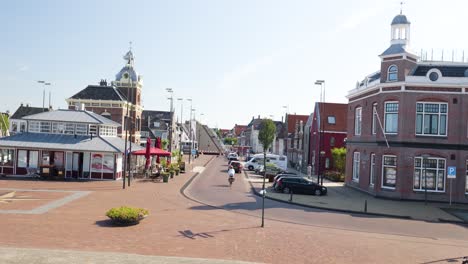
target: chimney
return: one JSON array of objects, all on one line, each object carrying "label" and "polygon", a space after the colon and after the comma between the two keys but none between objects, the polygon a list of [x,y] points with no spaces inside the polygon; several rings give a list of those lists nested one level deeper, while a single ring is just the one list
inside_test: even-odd
[{"label": "chimney", "polygon": [[105,79],[101,79],[101,81],[99,83],[100,86],[107,86],[107,80]]},{"label": "chimney", "polygon": [[84,111],[85,109],[85,104],[83,103],[80,104],[80,109],[78,109]]},{"label": "chimney", "polygon": [[260,119],[260,115],[258,115],[258,119]]}]

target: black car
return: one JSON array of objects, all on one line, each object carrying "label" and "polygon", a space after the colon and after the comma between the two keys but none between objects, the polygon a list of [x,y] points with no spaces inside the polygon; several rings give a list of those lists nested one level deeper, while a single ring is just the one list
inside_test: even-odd
[{"label": "black car", "polygon": [[285,174],[281,173],[283,174],[279,174],[274,177],[273,182],[272,188],[276,190],[277,188],[277,184],[279,179],[286,177],[295,177],[293,178],[303,177],[303,176],[295,174]]},{"label": "black car", "polygon": [[295,193],[299,193],[319,195],[325,195],[327,192],[327,188],[314,182],[306,177],[281,177],[277,182],[276,186],[276,190],[281,191],[284,193],[288,193],[292,192]]}]

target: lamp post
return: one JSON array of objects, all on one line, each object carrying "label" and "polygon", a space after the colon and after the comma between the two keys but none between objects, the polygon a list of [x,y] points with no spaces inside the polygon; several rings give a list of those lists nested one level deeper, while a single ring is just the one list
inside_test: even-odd
[{"label": "lamp post", "polygon": [[189,128],[189,139],[190,143],[189,158],[189,165],[191,162],[191,148],[192,144],[191,142],[192,126],[192,119],[191,121],[192,115],[192,105],[193,101],[190,97],[187,101],[190,101],[190,111]]},{"label": "lamp post", "polygon": [[427,205],[427,174],[426,172],[427,168],[427,164],[428,158],[431,156],[428,154],[424,154],[420,157],[422,157],[423,166],[424,174],[424,183],[425,201],[425,205]]},{"label": "lamp post", "polygon": [[[50,86],[52,84],[49,82],[47,82],[43,80],[38,80],[37,83],[39,83],[45,86]],[[43,101],[42,110],[44,113],[45,105],[45,87],[43,89]],[[49,108],[50,106],[50,102],[51,98],[50,91],[49,92]]]},{"label": "lamp post", "polygon": [[181,142],[182,136],[181,138],[182,133],[183,117],[183,100],[185,99],[181,98],[177,98],[178,102],[179,100],[181,105],[180,120],[180,127],[179,140],[179,144],[180,154],[182,154],[182,146]]},{"label": "lamp post", "polygon": [[167,99],[170,100],[170,117],[169,134],[169,142],[168,146],[169,152],[172,152],[172,145],[173,121],[173,92],[172,88],[166,88],[166,91],[172,95]]},{"label": "lamp post", "polygon": [[[323,80],[316,80],[315,85],[320,85],[320,90],[319,111],[319,151],[320,155],[321,155],[324,148],[324,137],[323,132],[324,126],[324,122],[323,118],[325,117],[324,112],[325,91],[325,81]],[[317,177],[318,182],[316,183],[320,183],[320,170],[323,164],[322,163],[321,158],[319,155],[318,166],[318,179]],[[323,174],[322,177],[321,181],[323,184]]]}]

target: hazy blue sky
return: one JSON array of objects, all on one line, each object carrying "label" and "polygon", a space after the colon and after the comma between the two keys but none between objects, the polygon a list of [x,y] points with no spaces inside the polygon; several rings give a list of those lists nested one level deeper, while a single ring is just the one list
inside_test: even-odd
[{"label": "hazy blue sky", "polygon": [[[0,111],[15,111],[22,102],[42,106],[42,87],[36,80],[51,81],[52,101],[54,108],[66,108],[65,100],[90,84],[95,84],[102,78],[113,80],[125,62],[122,58],[132,40],[137,71],[144,77],[143,102],[145,109],[158,110],[170,110],[165,87],[173,87],[174,97],[192,98],[197,117],[203,112],[202,121],[214,127],[231,128],[235,124],[247,124],[253,116],[271,117],[279,121],[286,111],[282,106],[288,105],[290,113],[309,114],[319,96],[319,88],[313,84],[318,79],[326,80],[326,101],[346,103],[346,93],[354,88],[356,81],[379,69],[379,54],[389,46],[391,19],[401,11],[399,1],[356,0],[300,1],[213,0],[183,1],[2,1],[0,12],[0,48],[2,55],[0,66],[0,77],[2,84]],[[468,1],[411,0],[404,3],[403,12],[411,22],[411,44],[415,51],[434,48],[461,49],[468,47],[468,34],[466,34]],[[189,104],[186,100],[183,115],[188,118]],[[180,116],[180,103],[175,101],[176,116]]]}]

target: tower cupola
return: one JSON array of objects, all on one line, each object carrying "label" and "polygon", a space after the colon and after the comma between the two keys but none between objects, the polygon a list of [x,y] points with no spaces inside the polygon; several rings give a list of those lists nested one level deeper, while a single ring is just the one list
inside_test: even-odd
[{"label": "tower cupola", "polygon": [[404,15],[400,12],[400,14],[394,17],[391,24],[391,44],[402,44],[408,46],[410,42],[410,23],[406,16]]}]

